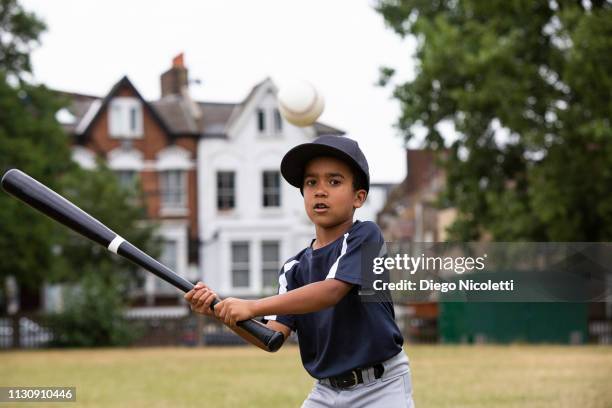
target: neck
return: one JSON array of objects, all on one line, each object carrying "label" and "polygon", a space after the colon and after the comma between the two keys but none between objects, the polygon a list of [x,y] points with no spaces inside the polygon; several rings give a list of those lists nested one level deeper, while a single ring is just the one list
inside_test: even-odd
[{"label": "neck", "polygon": [[334,241],[344,234],[345,232],[349,230],[353,223],[352,217],[340,223],[331,227],[324,227],[316,224],[316,239],[313,248],[316,249],[323,247]]}]

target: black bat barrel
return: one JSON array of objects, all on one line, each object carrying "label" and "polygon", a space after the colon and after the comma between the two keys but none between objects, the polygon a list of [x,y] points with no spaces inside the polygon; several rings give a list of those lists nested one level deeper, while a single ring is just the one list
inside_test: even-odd
[{"label": "black bat barrel", "polygon": [[82,235],[103,246],[108,247],[109,243],[118,235],[106,226],[79,208],[63,197],[21,171],[17,169],[11,169],[4,174],[1,181],[3,189],[27,204],[48,216]]}]

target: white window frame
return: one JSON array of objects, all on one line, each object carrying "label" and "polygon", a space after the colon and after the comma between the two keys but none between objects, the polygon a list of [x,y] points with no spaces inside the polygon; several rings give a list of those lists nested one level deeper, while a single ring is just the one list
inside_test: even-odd
[{"label": "white window frame", "polygon": [[[264,291],[269,291],[276,288],[278,281],[278,274],[280,267],[280,261],[281,244],[280,240],[271,240],[266,239],[266,240],[261,241],[261,281],[262,287]],[[274,260],[265,260],[265,254],[264,247],[270,244],[274,244],[277,248],[277,258]],[[274,278],[272,281],[272,285],[266,285],[266,271],[272,272],[273,270]]]},{"label": "white window frame", "polygon": [[266,110],[260,107],[256,109],[256,122],[257,130],[260,135],[266,135],[268,131],[267,117]]},{"label": "white window frame", "polygon": [[[187,172],[181,169],[167,169],[159,172],[160,206],[162,210],[185,210],[187,202]],[[178,173],[179,177],[179,181],[178,186],[169,186],[171,180],[166,179],[167,176],[169,178],[171,173],[174,174]],[[167,201],[166,197],[171,194],[173,196],[179,197],[177,201]],[[168,193],[168,188],[177,190]]]},{"label": "white window frame", "polygon": [[[217,170],[215,174],[215,185],[216,189],[215,202],[215,207],[218,212],[226,212],[235,210],[237,203],[237,190],[236,186],[237,182],[237,176],[236,171],[230,170]],[[223,174],[233,174],[232,179],[233,185],[230,187],[219,187],[220,179],[220,175]],[[229,199],[231,193],[232,207],[219,207],[221,195],[222,194]]]},{"label": "white window frame", "polygon": [[274,126],[274,132],[278,135],[282,134],[283,128],[283,119],[281,114],[278,108],[274,108],[272,111],[271,115],[273,120]]},{"label": "white window frame", "polygon": [[144,133],[143,128],[143,110],[141,101],[133,97],[115,97],[110,101],[108,110],[109,132],[110,137],[115,138],[120,138],[135,139],[142,138]]},{"label": "white window frame", "polygon": [[[250,250],[251,242],[244,240],[230,241],[230,272],[231,270],[230,279],[231,287],[235,289],[249,289],[251,285],[250,284],[251,273],[250,272],[251,257]],[[242,245],[246,246],[246,250],[247,258],[246,262],[240,262],[235,260],[235,246],[239,246],[237,245]],[[239,286],[235,285],[235,272],[246,272],[247,278],[246,286],[241,285]]]},{"label": "white window frame", "polygon": [[[264,209],[275,208],[280,208],[282,205],[282,184],[280,178],[280,172],[276,170],[265,170],[260,174],[262,174],[261,183],[262,191],[261,200],[262,198],[261,204]],[[278,182],[277,186],[268,187],[267,188],[265,184],[266,180],[266,176],[271,173],[275,173]],[[266,205],[266,198],[268,194],[270,198],[274,195],[278,196],[278,201],[277,205]]]}]

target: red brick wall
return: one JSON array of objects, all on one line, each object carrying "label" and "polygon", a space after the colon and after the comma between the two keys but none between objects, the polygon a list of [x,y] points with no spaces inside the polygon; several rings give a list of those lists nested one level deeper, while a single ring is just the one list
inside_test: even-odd
[{"label": "red brick wall", "polygon": [[[142,152],[145,161],[155,161],[157,154],[166,147],[172,144],[173,138],[167,134],[154,118],[149,110],[143,106],[143,125],[144,137],[140,139],[133,139],[133,147]],[[89,134],[85,136],[85,146],[93,151],[106,157],[108,152],[120,146],[121,142],[109,136],[108,117],[108,111],[106,107],[101,113],[92,127]],[[145,194],[148,216],[153,219],[166,218],[182,219],[186,217],[159,217],[160,205],[159,177],[156,171],[147,169],[140,174],[143,189]],[[189,234],[191,239],[195,239],[198,233],[197,222],[197,182],[196,169],[188,171],[187,182]],[[197,152],[197,140],[191,136],[179,136],[174,138],[175,144],[191,152],[191,158],[195,163]],[[130,97],[135,95],[129,88],[125,87],[117,92],[117,96],[125,96]]]}]

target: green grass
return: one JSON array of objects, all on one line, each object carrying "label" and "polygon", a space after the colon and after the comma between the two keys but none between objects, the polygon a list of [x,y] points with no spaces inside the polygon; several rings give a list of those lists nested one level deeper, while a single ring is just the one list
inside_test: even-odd
[{"label": "green grass", "polygon": [[[265,407],[299,407],[314,383],[302,368],[297,347],[287,347],[275,354],[268,354],[252,347],[244,348],[174,348],[26,351],[0,353],[0,386],[77,386],[77,403],[52,404],[53,407]],[[415,402],[418,407],[561,407],[612,408],[612,347],[581,347],[516,345],[510,346],[417,346],[407,345],[406,349],[411,361]],[[40,407],[42,404],[20,403],[19,407]],[[9,404],[0,403],[0,408]]]}]

